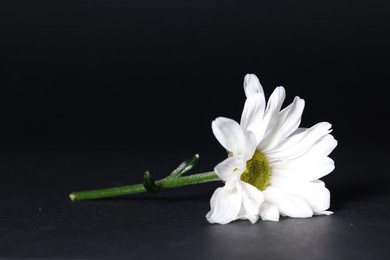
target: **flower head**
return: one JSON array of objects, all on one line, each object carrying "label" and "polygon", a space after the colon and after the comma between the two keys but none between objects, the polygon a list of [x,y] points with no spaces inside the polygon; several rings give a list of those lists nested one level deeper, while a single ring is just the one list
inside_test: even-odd
[{"label": "flower head", "polygon": [[206,216],[209,222],[224,224],[237,219],[248,219],[254,224],[260,216],[263,220],[279,221],[279,215],[294,217],[310,217],[314,214],[329,214],[330,193],[320,178],[331,172],[334,168],[334,162],[328,156],[338,143],[330,133],[331,124],[325,122],[319,123],[310,128],[299,128],[305,103],[303,99],[296,97],[290,105],[282,110],[282,105],[285,98],[285,90],[282,86],[276,88],[266,104],[263,89],[257,77],[252,74],[247,74],[244,80],[244,90],[247,97],[242,115],[240,124],[228,118],[218,118],[211,124],[214,134],[223,147],[228,151],[229,157],[215,167],[216,174],[225,182],[225,186],[217,189],[211,199],[211,210]]}]

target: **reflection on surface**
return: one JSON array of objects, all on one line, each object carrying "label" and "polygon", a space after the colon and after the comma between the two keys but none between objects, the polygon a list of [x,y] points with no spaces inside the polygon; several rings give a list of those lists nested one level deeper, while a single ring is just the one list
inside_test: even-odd
[{"label": "reflection on surface", "polygon": [[226,225],[212,225],[206,230],[210,248],[208,257],[212,258],[224,255],[228,252],[228,256],[233,258],[248,257],[260,258],[265,257],[285,257],[290,254],[302,259],[308,257],[312,259],[322,255],[328,254],[329,247],[334,243],[334,217],[321,216],[308,219],[302,219],[282,218],[280,222],[264,222],[260,221],[253,225],[246,221],[239,221]]}]

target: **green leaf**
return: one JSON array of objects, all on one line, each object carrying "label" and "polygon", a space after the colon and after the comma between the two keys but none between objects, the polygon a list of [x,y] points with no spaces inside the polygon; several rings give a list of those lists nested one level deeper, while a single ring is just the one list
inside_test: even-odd
[{"label": "green leaf", "polygon": [[143,185],[148,192],[153,193],[157,192],[158,188],[158,186],[156,186],[155,182],[151,176],[149,172],[150,171],[145,171],[143,178]]},{"label": "green leaf", "polygon": [[182,162],[167,178],[177,178],[183,175],[189,171],[196,165],[199,160],[199,154],[195,154],[195,155]]}]

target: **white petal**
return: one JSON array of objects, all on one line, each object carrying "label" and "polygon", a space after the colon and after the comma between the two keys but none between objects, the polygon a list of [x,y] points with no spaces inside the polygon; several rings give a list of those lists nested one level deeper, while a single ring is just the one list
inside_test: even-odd
[{"label": "white petal", "polygon": [[263,191],[265,198],[265,202],[274,206],[277,207],[281,215],[286,216],[298,218],[305,218],[310,217],[314,214],[308,202],[303,198],[299,196],[292,194],[288,193],[282,189],[272,187],[268,187],[267,189]]},{"label": "white petal", "polygon": [[291,134],[291,136],[302,133],[303,132],[307,130],[309,128],[299,127]]},{"label": "white petal", "polygon": [[227,186],[216,189],[210,201],[211,210],[207,213],[206,217],[209,222],[212,223],[226,224],[237,219],[238,219],[238,214],[240,210],[242,198],[241,197],[235,188],[231,189],[230,187]]},{"label": "white petal", "polygon": [[259,80],[256,75],[252,74],[247,74],[244,79],[244,90],[247,98],[254,94],[262,94],[262,95],[264,99],[264,92]]},{"label": "white petal", "polygon": [[264,95],[262,94],[253,94],[247,98],[242,114],[240,124],[244,131],[252,131],[256,136],[257,131],[261,126],[265,108],[265,102]]},{"label": "white petal", "polygon": [[337,142],[332,135],[328,134],[327,134],[317,141],[313,146],[308,152],[310,154],[320,156],[328,156],[336,147],[338,143]]},{"label": "white petal", "polygon": [[261,217],[263,221],[279,221],[279,212],[278,208],[274,205],[266,203],[263,203],[260,211]]},{"label": "white petal", "polygon": [[246,140],[243,130],[237,122],[229,118],[219,117],[212,122],[212,129],[215,136],[222,146],[227,150],[237,155],[243,154],[245,150]]},{"label": "white petal", "polygon": [[251,223],[255,223],[258,220],[259,216],[260,207],[264,199],[262,192],[255,187],[247,183],[242,181],[238,181],[237,184],[237,189],[243,199],[242,201],[242,205],[241,210],[239,214],[239,218],[243,219],[247,219],[251,221]]},{"label": "white petal", "polygon": [[295,132],[298,127],[300,123],[305,103],[303,99],[296,97],[291,105],[282,110],[275,121],[275,125],[273,131],[267,135],[267,140],[264,141],[262,145],[262,151],[266,152],[270,150],[276,146],[282,141]]},{"label": "white petal", "polygon": [[[338,143],[333,136],[327,133],[326,127],[322,133],[322,134],[326,134],[321,136],[321,134],[318,130],[315,137],[315,133],[311,133],[307,132],[307,134],[303,133],[305,140],[302,139],[295,144],[294,148],[297,153],[292,156],[287,156],[288,153],[285,153],[283,159],[299,159],[304,157],[308,158],[309,157],[322,157],[327,156],[334,150]],[[271,157],[274,157],[274,154],[272,152],[267,154]],[[283,149],[282,145],[276,149],[280,150]]]},{"label": "white petal", "polygon": [[273,132],[277,124],[278,120],[278,115],[286,95],[284,87],[277,87],[273,92],[270,97],[267,106],[260,128],[258,130],[254,131],[259,144],[258,143],[258,147],[261,151],[263,144],[266,139],[267,135]]},{"label": "white petal", "polygon": [[323,122],[317,124],[303,132],[293,135],[289,137],[283,141],[271,150],[265,153],[270,162],[277,160],[287,160],[296,158],[302,155],[312,148],[313,144],[314,144],[324,136],[329,134],[331,126],[329,123]]},{"label": "white petal", "polygon": [[257,146],[257,142],[254,134],[250,131],[249,131],[245,133],[245,140],[246,138],[245,145],[244,156],[245,162],[251,159],[252,158]]},{"label": "white petal", "polygon": [[330,205],[330,192],[325,186],[324,182],[320,180],[310,182],[307,186],[305,190],[301,190],[301,194],[306,197],[310,204],[315,215],[320,213],[325,214],[326,210],[329,209]]},{"label": "white petal", "polygon": [[320,212],[315,212],[314,215],[327,215],[328,216],[334,214],[334,212],[330,211],[324,211]]},{"label": "white petal", "polygon": [[323,156],[313,156],[309,153],[307,156],[303,156],[297,159],[289,160],[283,160],[271,163],[270,162],[271,174],[272,176],[279,177],[295,178],[301,180],[309,181],[313,181],[323,177],[333,171],[335,167],[334,162],[331,158]]},{"label": "white petal", "polygon": [[279,112],[285,99],[286,95],[286,93],[284,87],[280,86],[280,87],[275,88],[268,101],[267,107],[266,111],[271,113],[275,111]]},{"label": "white petal", "polygon": [[329,208],[330,204],[330,192],[325,186],[324,182],[320,180],[316,180],[311,182],[301,181],[297,180],[293,178],[283,178],[272,176],[270,180],[270,186],[263,192],[265,193],[269,189],[271,190],[282,191],[287,194],[292,198],[298,198],[304,200],[310,207],[313,213],[317,213],[325,211]]},{"label": "white petal", "polygon": [[239,178],[245,169],[246,163],[243,159],[239,159],[235,157],[229,157],[217,165],[214,169],[217,175],[224,181],[234,180]]}]

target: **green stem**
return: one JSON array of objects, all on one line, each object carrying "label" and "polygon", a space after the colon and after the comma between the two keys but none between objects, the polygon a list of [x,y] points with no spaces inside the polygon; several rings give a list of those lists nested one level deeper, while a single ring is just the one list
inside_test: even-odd
[{"label": "green stem", "polygon": [[[72,201],[79,200],[84,200],[104,198],[114,197],[134,194],[139,193],[148,192],[142,184],[136,184],[134,185],[122,186],[118,187],[102,189],[86,191],[76,192],[71,193],[69,196]],[[169,177],[156,181],[155,183],[158,188],[169,188],[190,185],[198,184],[220,180],[220,178],[213,172],[208,172],[191,175],[182,177],[174,178],[169,178]]]}]

